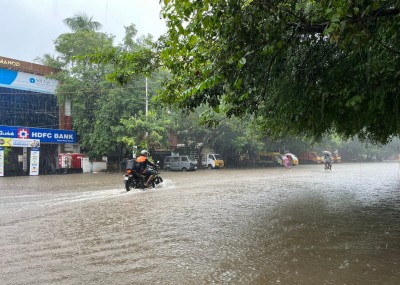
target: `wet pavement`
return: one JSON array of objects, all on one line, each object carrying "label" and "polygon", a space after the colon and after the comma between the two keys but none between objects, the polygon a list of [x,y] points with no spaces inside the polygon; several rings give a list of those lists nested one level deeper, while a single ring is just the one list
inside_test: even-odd
[{"label": "wet pavement", "polygon": [[400,165],[396,163],[346,164],[333,164],[333,171],[324,171],[322,165],[299,165],[290,171],[280,168],[233,170],[201,170],[194,172],[161,172],[165,182],[154,190],[125,192],[121,173],[76,174],[29,177],[0,177],[0,284],[400,284]]}]

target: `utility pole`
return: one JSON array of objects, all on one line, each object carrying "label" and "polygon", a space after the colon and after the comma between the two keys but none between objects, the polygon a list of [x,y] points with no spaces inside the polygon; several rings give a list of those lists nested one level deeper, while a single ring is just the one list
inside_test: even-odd
[{"label": "utility pole", "polygon": [[[146,97],[145,102],[145,115],[147,118],[148,114],[148,80],[146,75],[145,79],[146,77],[146,95],[145,99]],[[147,139],[148,133],[146,130],[145,136]]]},{"label": "utility pole", "polygon": [[146,99],[145,112],[146,117],[148,114],[148,80],[146,75]]}]

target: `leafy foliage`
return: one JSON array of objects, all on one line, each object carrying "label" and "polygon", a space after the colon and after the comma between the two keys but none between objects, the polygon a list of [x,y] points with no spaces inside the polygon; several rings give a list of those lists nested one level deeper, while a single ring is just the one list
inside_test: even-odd
[{"label": "leafy foliage", "polygon": [[207,105],[216,110],[220,105],[228,117],[255,114],[264,133],[270,137],[295,136],[304,136],[319,140],[326,134],[337,133],[344,137],[356,136],[384,143],[399,134],[399,114],[400,41],[398,31],[400,27],[399,14],[399,1],[349,1],[341,0],[329,1],[205,0],[201,1],[179,0],[164,1],[163,14],[169,28],[167,36],[160,43],[162,61],[173,75],[162,95],[163,103],[176,104],[181,108],[192,110],[201,105]]},{"label": "leafy foliage", "polygon": [[108,80],[124,85],[133,80],[138,76],[149,76],[159,71],[160,66],[156,43],[154,43],[151,34],[146,37],[135,38],[137,33],[136,27],[133,24],[124,28],[126,33],[122,44],[117,47],[103,49],[99,49],[95,52],[86,54],[85,56],[91,63],[104,64],[112,66],[112,69],[107,76]]},{"label": "leafy foliage", "polygon": [[[140,72],[129,77],[124,86],[111,82],[106,78],[113,72],[111,63],[104,61],[95,62],[93,59],[99,50],[120,52],[129,51],[135,54],[147,53],[148,47],[153,45],[151,37],[144,37],[136,38],[137,31],[134,25],[125,27],[126,35],[122,44],[115,47],[113,43],[114,36],[96,31],[101,25],[85,15],[78,15],[63,21],[71,27],[72,32],[60,35],[55,42],[55,47],[58,54],[56,58],[46,55],[41,59],[49,65],[62,69],[55,77],[62,83],[55,92],[61,105],[67,100],[71,101],[72,120],[73,128],[77,133],[82,150],[91,157],[98,157],[115,155],[120,156],[127,152],[126,148],[132,146],[126,143],[134,138],[143,137],[144,142],[135,140],[135,144],[154,144],[164,142],[156,133],[163,133],[160,126],[151,121],[151,115],[145,125],[150,135],[144,139],[145,131],[138,125],[133,125],[133,121],[139,119],[146,121],[141,112],[145,111],[146,83],[146,77]],[[150,87],[148,91],[149,101],[154,96],[155,90],[159,88],[161,80],[165,75],[161,72],[150,75],[148,79]]]},{"label": "leafy foliage", "polygon": [[76,13],[72,18],[68,18],[64,19],[64,23],[69,27],[70,27],[72,31],[76,32],[77,31],[96,31],[100,29],[102,25],[98,22],[92,20],[92,17],[89,18],[87,14],[81,13]]},{"label": "leafy foliage", "polygon": [[171,123],[169,119],[165,117],[160,113],[150,111],[148,115],[143,114],[143,112],[139,112],[139,115],[134,117],[132,116],[126,119],[121,119],[121,125],[119,125],[112,127],[113,131],[117,136],[119,141],[130,147],[135,146],[140,149],[148,149],[151,147],[155,147],[159,148],[167,145],[169,136],[168,127]]}]

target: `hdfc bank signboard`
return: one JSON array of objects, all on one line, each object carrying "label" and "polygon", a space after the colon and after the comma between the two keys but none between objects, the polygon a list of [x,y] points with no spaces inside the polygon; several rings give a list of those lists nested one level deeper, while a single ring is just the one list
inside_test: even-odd
[{"label": "hdfc bank signboard", "polygon": [[76,143],[76,132],[71,130],[50,129],[32,128],[12,126],[0,126],[0,137],[3,138],[29,139],[38,140],[42,143]]}]

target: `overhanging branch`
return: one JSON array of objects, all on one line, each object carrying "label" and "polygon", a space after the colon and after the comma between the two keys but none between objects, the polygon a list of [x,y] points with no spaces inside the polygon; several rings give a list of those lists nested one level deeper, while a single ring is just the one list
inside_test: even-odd
[{"label": "overhanging branch", "polygon": [[[376,20],[377,18],[397,16],[400,15],[400,8],[393,8],[391,9],[379,10],[375,10],[371,12],[368,16],[363,16],[365,17],[361,18],[358,16],[354,16],[350,18],[346,19],[350,24],[359,22],[362,19],[368,19]],[[330,23],[329,21],[319,23],[315,24],[301,23],[289,23],[290,26],[295,28],[302,33],[322,33],[324,30]]]}]

